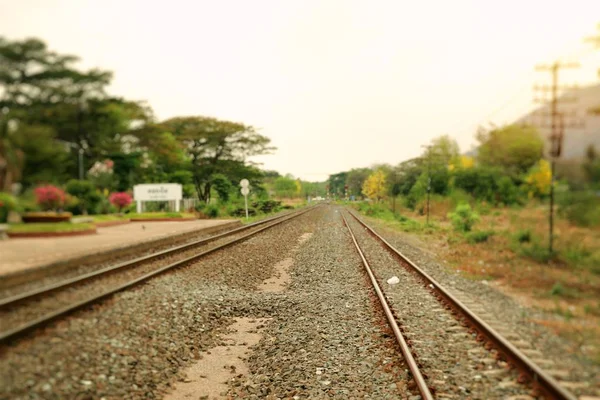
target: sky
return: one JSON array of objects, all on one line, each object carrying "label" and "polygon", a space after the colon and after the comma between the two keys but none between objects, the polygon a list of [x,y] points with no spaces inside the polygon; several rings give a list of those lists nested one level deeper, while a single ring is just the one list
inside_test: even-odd
[{"label": "sky", "polygon": [[81,68],[97,67],[115,72],[110,94],[149,102],[159,120],[176,116],[201,115],[253,125],[279,149],[273,154],[255,158],[263,167],[312,181],[325,180],[329,174],[379,163],[395,164],[419,155],[424,145],[437,136],[448,134],[457,140],[463,152],[475,145],[474,134],[479,125],[510,123],[533,107],[533,84],[549,83],[550,73],[535,72],[535,65],[561,60],[581,62],[581,68],[561,74],[561,81],[570,84],[599,83],[595,71],[600,65],[600,52],[583,43],[582,38],[600,33],[600,1],[596,0],[428,0],[420,1],[390,0],[262,0],[218,1],[87,0],[0,0],[0,34],[9,39],[42,38],[55,52],[79,55]]}]

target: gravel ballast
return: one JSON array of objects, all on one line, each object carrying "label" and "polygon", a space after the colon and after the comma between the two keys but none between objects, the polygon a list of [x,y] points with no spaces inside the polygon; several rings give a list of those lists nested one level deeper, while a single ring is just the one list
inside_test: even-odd
[{"label": "gravel ballast", "polygon": [[[75,398],[161,398],[183,374],[184,368],[202,358],[202,352],[222,343],[221,338],[234,318],[245,316],[271,318],[261,341],[248,361],[251,373],[248,377],[230,382],[230,396],[262,397],[267,394],[282,396],[349,398],[353,397],[396,398],[401,395],[408,396],[400,360],[385,328],[376,324],[380,317],[372,306],[357,259],[348,260],[349,243],[338,215],[329,208],[320,208],[274,228],[244,242],[209,256],[193,265],[162,276],[73,315],[10,345],[1,347],[0,373],[2,377],[0,398],[39,398],[52,399]],[[273,266],[291,254],[301,235],[308,232],[315,233],[295,254],[291,286],[282,293],[261,293],[255,289],[273,274]]]},{"label": "gravel ballast", "polygon": [[[110,399],[154,399],[173,392],[175,382],[187,380],[186,370],[217,346],[232,346],[227,337],[233,322],[242,318],[265,319],[260,329],[262,337],[245,360],[249,373],[241,375],[232,370],[221,398],[323,398],[420,399],[367,280],[360,260],[341,217],[342,208],[323,206],[259,234],[243,242],[212,254],[193,264],[163,275],[74,314],[11,344],[0,347],[0,398],[23,399],[105,398]],[[526,399],[530,388],[517,384],[514,373],[507,370],[447,311],[371,237],[354,222],[353,227],[389,298],[439,399],[491,399],[519,395]],[[284,291],[260,291],[282,261],[292,259],[285,263],[290,279]],[[402,283],[389,287],[384,280],[393,275],[398,276]]]},{"label": "gravel ballast", "polygon": [[596,396],[600,397],[600,366],[582,358],[572,351],[573,345],[534,321],[547,319],[552,317],[540,310],[524,306],[495,288],[489,282],[464,278],[460,273],[447,265],[428,249],[427,245],[413,235],[389,229],[376,219],[360,216],[363,219],[398,250],[435,279],[470,308],[535,361],[545,370],[553,373],[553,377],[559,380],[562,386],[578,395]]}]

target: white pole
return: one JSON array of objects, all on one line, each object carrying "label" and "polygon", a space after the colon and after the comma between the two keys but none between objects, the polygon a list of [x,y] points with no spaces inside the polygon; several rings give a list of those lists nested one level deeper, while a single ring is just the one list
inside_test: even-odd
[{"label": "white pole", "polygon": [[245,206],[246,218],[248,221],[248,208],[247,195],[243,196],[245,197]]}]

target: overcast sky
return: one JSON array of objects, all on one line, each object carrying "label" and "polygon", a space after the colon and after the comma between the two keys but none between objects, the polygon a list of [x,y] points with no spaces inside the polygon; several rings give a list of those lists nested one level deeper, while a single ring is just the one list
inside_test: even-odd
[{"label": "overcast sky", "polygon": [[596,82],[594,67],[600,66],[598,53],[582,43],[582,38],[595,33],[600,19],[600,0],[443,0],[433,1],[269,0],[212,1],[97,0],[0,0],[0,34],[10,39],[41,37],[55,51],[80,55],[82,67],[98,67],[114,71],[115,76],[110,93],[150,103],[159,119],[180,115],[203,115],[247,123],[256,127],[278,147],[276,154],[259,158],[264,167],[310,180],[324,180],[330,173],[383,162],[394,164],[420,154],[422,145],[446,132],[457,139],[463,152],[471,148],[476,127],[487,122],[506,123],[532,108],[532,85],[550,78],[534,71],[535,64],[574,57],[583,64],[577,72],[562,75],[568,83]]}]

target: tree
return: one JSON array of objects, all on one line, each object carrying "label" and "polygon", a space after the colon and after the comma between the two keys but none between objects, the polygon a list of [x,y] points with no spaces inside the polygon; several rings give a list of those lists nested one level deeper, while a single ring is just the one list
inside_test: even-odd
[{"label": "tree", "polygon": [[423,164],[423,160],[419,158],[415,158],[400,163],[395,169],[395,173],[396,175],[395,180],[398,182],[400,194],[403,195],[408,195],[412,188],[416,183],[418,179],[424,171]]},{"label": "tree", "polygon": [[207,203],[210,199],[213,173],[222,173],[232,180],[236,180],[241,173],[249,173],[246,162],[247,157],[269,153],[274,148],[269,145],[270,139],[257,133],[252,127],[238,123],[218,120],[214,118],[196,116],[198,117],[179,117],[170,119],[160,124],[165,132],[170,132],[178,140],[182,142],[187,155],[191,161],[194,183],[199,198]]},{"label": "tree", "polygon": [[230,194],[233,188],[234,187],[229,179],[225,175],[221,174],[214,174],[212,177],[212,184],[219,197],[222,202],[226,202],[229,200]]},{"label": "tree", "polygon": [[[8,113],[11,120],[30,126],[51,128],[47,131],[52,138],[67,144],[75,161],[83,151],[86,169],[98,160],[106,158],[107,154],[122,151],[122,140],[131,129],[133,123],[148,121],[151,117],[150,109],[142,104],[117,98],[110,98],[105,94],[105,89],[112,79],[112,73],[95,69],[84,71],[77,70],[74,65],[78,60],[76,56],[59,54],[48,49],[45,43],[37,39],[27,39],[20,41],[8,41],[0,36],[0,109]],[[66,165],[72,175],[76,175],[78,168],[76,161]]]},{"label": "tree", "polygon": [[365,180],[362,191],[368,198],[375,199],[378,203],[385,195],[387,190],[386,183],[386,176],[382,170],[378,170],[374,172]]},{"label": "tree", "polygon": [[536,196],[541,197],[549,195],[552,182],[552,176],[550,163],[542,158],[536,165],[532,167],[524,181],[529,185],[529,196],[531,197]]},{"label": "tree", "polygon": [[501,128],[493,129],[489,131],[480,130],[477,134],[477,139],[480,143],[478,150],[477,161],[484,166],[499,167],[506,173],[513,177],[520,175],[525,173],[542,158],[544,149],[544,144],[542,139],[534,127],[526,126],[509,125]]},{"label": "tree", "polygon": [[427,147],[422,157],[423,159],[431,161],[433,165],[445,168],[454,160],[460,157],[460,150],[457,142],[448,135],[444,135],[433,139]]},{"label": "tree", "polygon": [[348,171],[346,178],[346,184],[348,187],[348,195],[360,196],[362,192],[362,188],[365,181],[368,177],[373,171],[369,168],[355,168]]},{"label": "tree", "polygon": [[295,197],[297,190],[296,182],[292,177],[287,176],[283,177],[276,178],[274,182],[274,187],[275,195],[280,198],[290,198]]},{"label": "tree", "polygon": [[339,172],[341,173],[334,174],[329,176],[328,184],[329,186],[329,192],[334,196],[343,196],[344,194],[348,172]]}]

